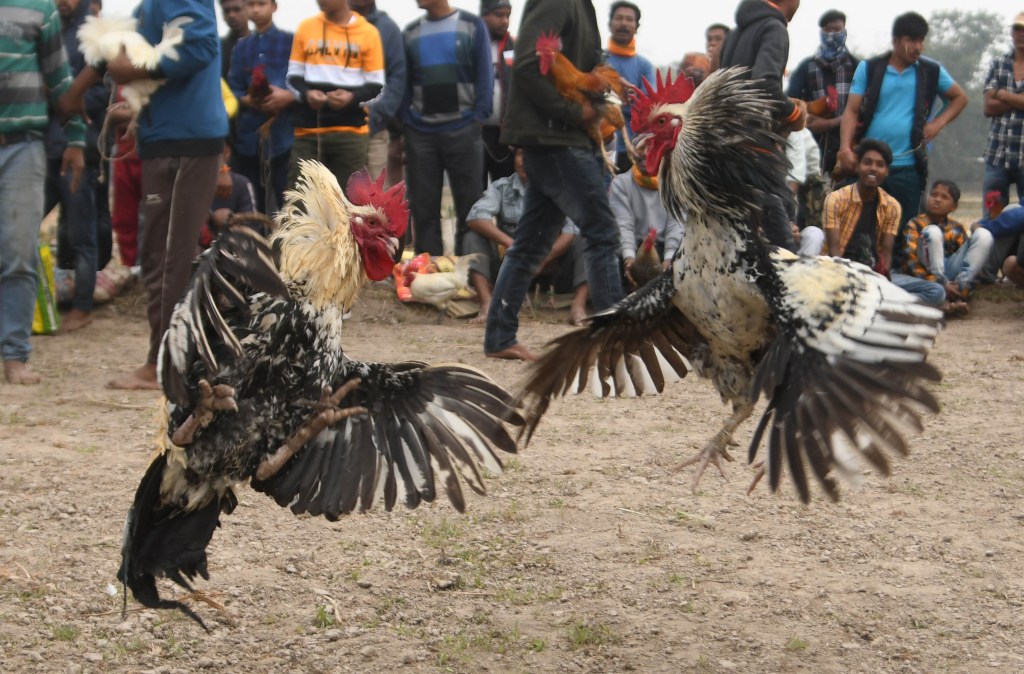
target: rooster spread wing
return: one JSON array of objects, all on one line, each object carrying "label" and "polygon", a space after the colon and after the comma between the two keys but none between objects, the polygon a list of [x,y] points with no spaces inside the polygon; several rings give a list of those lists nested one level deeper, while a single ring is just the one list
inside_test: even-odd
[{"label": "rooster spread wing", "polygon": [[512,407],[512,396],[479,371],[464,365],[428,365],[418,362],[387,364],[347,361],[345,381],[358,377],[360,385],[341,402],[342,407],[360,406],[368,409],[366,414],[347,418],[308,441],[280,472],[265,481],[253,479],[252,487],[273,497],[280,506],[289,506],[295,514],[323,515],[332,521],[355,510],[366,511],[381,501],[391,511],[403,490],[405,506],[412,508],[436,497],[435,477],[439,477],[452,504],[461,512],[466,507],[459,476],[479,495],[486,492],[479,466],[496,475],[503,469],[495,450],[514,453],[517,447],[502,421],[520,425],[524,422]]},{"label": "rooster spread wing", "polygon": [[158,358],[158,369],[163,390],[170,401],[179,405],[195,404],[196,386],[200,378],[214,379],[220,371],[223,359],[243,356],[241,339],[247,332],[254,293],[264,293],[270,297],[288,297],[288,290],[278,273],[271,249],[264,239],[248,227],[241,226],[225,230],[196,260],[194,272],[183,296],[173,311],[168,329],[163,337]]},{"label": "rooster spread wing", "polygon": [[749,455],[752,462],[764,435],[768,434],[766,469],[773,490],[779,485],[783,456],[803,501],[810,499],[802,455],[831,499],[839,497],[835,482],[829,475],[833,467],[848,482],[857,482],[861,473],[854,456],[861,454],[882,474],[890,473],[886,453],[907,454],[901,429],[922,430],[919,410],[939,411],[938,403],[922,382],[940,380],[939,372],[925,360],[940,328],[941,312],[921,303],[864,266],[841,259],[798,257],[786,251],[773,251],[771,261],[786,289],[774,299],[773,313],[780,331],[758,366],[753,383],[754,400],[763,393],[769,401],[751,440]]},{"label": "rooster spread wing", "polygon": [[590,317],[586,327],[570,332],[552,341],[544,354],[531,366],[517,403],[523,410],[525,424],[521,432],[528,442],[553,397],[580,393],[590,388],[599,397],[661,393],[666,382],[673,382],[685,377],[690,368],[688,360],[706,344],[706,340],[672,302],[675,290],[671,271],[666,271],[639,291],[628,296],[610,309]]}]

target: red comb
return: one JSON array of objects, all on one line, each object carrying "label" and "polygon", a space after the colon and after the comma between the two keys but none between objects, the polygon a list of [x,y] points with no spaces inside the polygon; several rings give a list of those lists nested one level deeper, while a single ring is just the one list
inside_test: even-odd
[{"label": "red comb", "polygon": [[365,167],[350,177],[345,190],[347,197],[352,204],[359,206],[371,206],[378,209],[383,213],[389,233],[396,238],[403,237],[407,229],[409,213],[407,203],[405,199],[405,183],[400,182],[385,191],[384,186],[387,171],[382,171],[377,180],[373,181]]},{"label": "red comb", "polygon": [[631,127],[634,133],[640,133],[646,128],[651,110],[659,105],[668,104],[677,104],[685,102],[692,96],[696,88],[691,78],[681,75],[673,81],[670,68],[663,81],[660,69],[656,73],[656,87],[652,87],[650,82],[646,78],[642,78],[643,91],[638,87],[631,91]]},{"label": "red comb", "polygon": [[542,33],[537,39],[535,47],[536,51],[547,51],[551,50],[556,51],[561,51],[562,47],[561,37],[553,31]]},{"label": "red comb", "polygon": [[986,193],[984,197],[984,202],[986,210],[989,211],[993,210],[1002,205],[1002,194],[997,190],[993,190]]}]

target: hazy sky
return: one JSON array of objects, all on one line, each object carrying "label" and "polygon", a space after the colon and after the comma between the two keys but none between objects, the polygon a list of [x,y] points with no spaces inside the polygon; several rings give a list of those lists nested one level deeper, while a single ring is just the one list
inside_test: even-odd
[{"label": "hazy sky", "polygon": [[[1024,0],[987,0],[973,3],[951,0],[852,0],[804,0],[790,28],[790,67],[812,52],[818,44],[817,20],[824,11],[837,7],[848,15],[849,46],[860,56],[870,56],[883,50],[889,45],[893,17],[913,9],[927,15],[935,10],[982,8],[1005,17],[1007,26],[1006,45],[1009,49],[1009,25],[1013,17],[1024,9]],[[705,3],[688,0],[634,0],[643,11],[637,49],[657,65],[676,64],[685,52],[704,50],[703,28],[712,23],[734,24],[734,10],[739,1],[719,0]],[[283,28],[294,29],[300,20],[319,11],[315,0],[278,0],[277,24]],[[386,12],[402,27],[422,14],[414,0],[378,0],[378,8]],[[128,15],[139,0],[104,0],[105,12],[114,15]],[[603,33],[607,36],[607,13],[612,0],[598,0],[595,4]],[[479,11],[478,0],[458,2],[451,0],[453,6],[475,12]],[[513,33],[518,20],[516,9],[525,5],[525,1],[513,0]]]}]

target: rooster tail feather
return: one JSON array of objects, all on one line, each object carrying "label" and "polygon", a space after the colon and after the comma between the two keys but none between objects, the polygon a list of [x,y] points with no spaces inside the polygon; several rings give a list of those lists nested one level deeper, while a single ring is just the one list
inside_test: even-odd
[{"label": "rooster tail feather", "polygon": [[705,340],[672,302],[675,290],[670,269],[644,288],[630,295],[613,307],[589,318],[589,325],[553,340],[544,354],[532,364],[517,399],[516,406],[522,409],[525,424],[520,430],[520,437],[527,445],[553,398],[584,391],[591,387],[600,396],[636,396],[663,392],[665,382],[677,381],[685,376],[690,368],[688,358]]},{"label": "rooster tail feather", "polygon": [[204,505],[193,510],[186,510],[161,504],[162,487],[168,470],[167,453],[162,453],[151,464],[139,485],[125,524],[122,545],[122,562],[117,575],[138,602],[149,608],[170,608],[180,610],[208,631],[201,618],[186,605],[178,601],[161,598],[156,583],[156,577],[166,577],[188,591],[193,591],[189,581],[198,575],[208,580],[206,549],[219,522],[220,512],[230,513],[238,502],[230,487]]},{"label": "rooster tail feather", "polygon": [[173,19],[164,25],[161,42],[156,46],[156,50],[160,57],[166,57],[177,62],[179,56],[177,49],[184,41],[185,34],[184,27],[193,22],[193,18],[189,16],[181,16]]}]

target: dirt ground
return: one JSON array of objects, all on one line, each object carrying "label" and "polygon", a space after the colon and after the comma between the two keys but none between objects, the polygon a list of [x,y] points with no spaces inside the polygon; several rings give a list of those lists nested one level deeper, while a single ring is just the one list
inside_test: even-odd
[{"label": "dirt ground", "polygon": [[[175,611],[142,610],[131,601],[123,621],[116,573],[122,522],[151,452],[156,396],[104,389],[107,378],[144,357],[146,336],[141,293],[137,288],[101,310],[94,324],[74,335],[36,338],[33,364],[48,377],[40,387],[0,387],[0,672],[192,671],[307,672],[1024,672],[1024,467],[1020,427],[1024,398],[1024,294],[990,289],[975,301],[970,318],[949,324],[932,356],[945,375],[936,392],[943,405],[887,480],[870,473],[835,506],[817,495],[810,508],[800,505],[787,482],[779,494],[744,492],[752,471],[741,461],[729,465],[727,481],[709,472],[698,494],[690,493],[691,472],[672,473],[667,468],[702,445],[727,413],[709,384],[691,377],[657,398],[603,401],[583,396],[555,403],[532,442],[460,517],[445,501],[425,508],[350,517],[337,523],[294,517],[263,496],[242,488],[239,507],[215,535],[210,551],[211,581],[198,583],[205,596],[224,607],[192,602],[213,630],[209,635]],[[482,358],[480,328],[449,319],[436,326],[434,311],[399,306],[383,286],[366,292],[348,327],[346,347],[355,358],[460,361],[481,367],[506,386],[516,385],[524,366]],[[567,329],[560,312],[525,316],[520,339],[534,348]],[[737,436],[749,439],[749,422]]]}]

